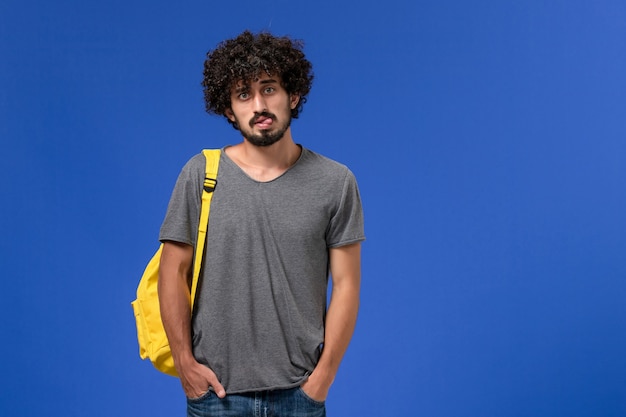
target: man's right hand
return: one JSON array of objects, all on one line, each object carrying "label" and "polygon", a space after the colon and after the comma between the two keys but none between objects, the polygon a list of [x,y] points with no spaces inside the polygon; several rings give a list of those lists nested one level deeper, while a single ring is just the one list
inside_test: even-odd
[{"label": "man's right hand", "polygon": [[219,398],[224,398],[226,394],[225,390],[219,381],[216,375],[211,369],[206,366],[201,364],[194,360],[181,367],[178,371],[183,389],[187,398],[198,398],[203,396],[211,387]]},{"label": "man's right hand", "polygon": [[190,322],[190,283],[194,249],[191,245],[177,242],[167,241],[163,245],[159,275],[158,293],[163,323],[168,339],[177,371],[179,375],[184,392],[188,398],[198,398],[212,388],[219,398],[224,398],[226,394],[216,375],[212,370],[196,361],[192,354]]}]

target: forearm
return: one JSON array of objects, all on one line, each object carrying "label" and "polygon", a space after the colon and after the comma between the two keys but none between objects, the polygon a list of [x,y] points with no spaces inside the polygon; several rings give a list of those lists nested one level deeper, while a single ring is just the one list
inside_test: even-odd
[{"label": "forearm", "polygon": [[170,242],[166,242],[163,248],[160,266],[158,291],[162,319],[178,374],[185,393],[189,398],[197,398],[212,386],[218,397],[222,398],[227,394],[213,371],[207,367],[197,362],[193,355],[191,337],[190,277],[193,259],[193,246]]},{"label": "forearm", "polygon": [[158,291],[161,315],[176,367],[179,368],[180,364],[192,358],[191,337],[190,291],[188,281],[191,263],[189,258],[193,252],[193,248],[171,243],[165,243],[163,250],[160,267]]},{"label": "forearm", "polygon": [[330,250],[330,268],[332,279],[332,289],[331,298],[326,317],[324,343],[323,350],[317,365],[307,381],[303,386],[313,398],[321,399],[325,398],[338,370],[341,361],[346,351],[355,328],[359,304],[360,280],[360,243],[350,245]]},{"label": "forearm", "polygon": [[359,289],[358,280],[347,280],[339,285],[334,285],[332,290],[331,301],[327,312],[324,343],[322,354],[315,370],[318,375],[330,385],[334,379],[339,367],[341,361],[346,351],[353,334],[356,323],[359,304]]}]

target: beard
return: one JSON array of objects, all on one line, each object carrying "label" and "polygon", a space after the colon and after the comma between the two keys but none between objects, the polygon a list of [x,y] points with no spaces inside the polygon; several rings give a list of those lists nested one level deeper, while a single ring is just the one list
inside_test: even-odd
[{"label": "beard", "polygon": [[261,117],[271,118],[273,120],[273,124],[277,124],[277,119],[274,114],[267,112],[262,112],[260,113],[255,113],[255,116],[248,123],[250,130],[243,128],[237,119],[238,126],[241,133],[244,138],[253,145],[261,147],[269,146],[277,142],[283,138],[286,131],[289,129],[291,121],[291,115],[289,111],[286,121],[280,125],[276,126],[276,130],[263,130],[259,133],[254,133],[253,129],[257,120]]}]

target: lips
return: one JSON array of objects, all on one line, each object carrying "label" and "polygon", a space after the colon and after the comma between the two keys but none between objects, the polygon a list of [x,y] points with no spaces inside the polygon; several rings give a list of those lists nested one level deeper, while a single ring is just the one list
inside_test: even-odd
[{"label": "lips", "polygon": [[262,114],[257,114],[251,119],[250,124],[251,127],[255,126],[261,128],[269,128],[273,123],[276,117],[269,113],[260,113]]},{"label": "lips", "polygon": [[255,125],[259,127],[270,127],[273,122],[273,120],[271,118],[262,116],[256,120]]}]

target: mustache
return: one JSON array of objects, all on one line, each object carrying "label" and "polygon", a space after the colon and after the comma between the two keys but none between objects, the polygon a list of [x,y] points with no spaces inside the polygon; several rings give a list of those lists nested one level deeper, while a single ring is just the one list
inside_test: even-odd
[{"label": "mustache", "polygon": [[264,111],[259,113],[255,112],[254,116],[253,117],[249,122],[250,127],[254,127],[255,123],[257,122],[259,118],[263,117],[273,119],[271,120],[276,121],[276,116],[272,113]]}]

